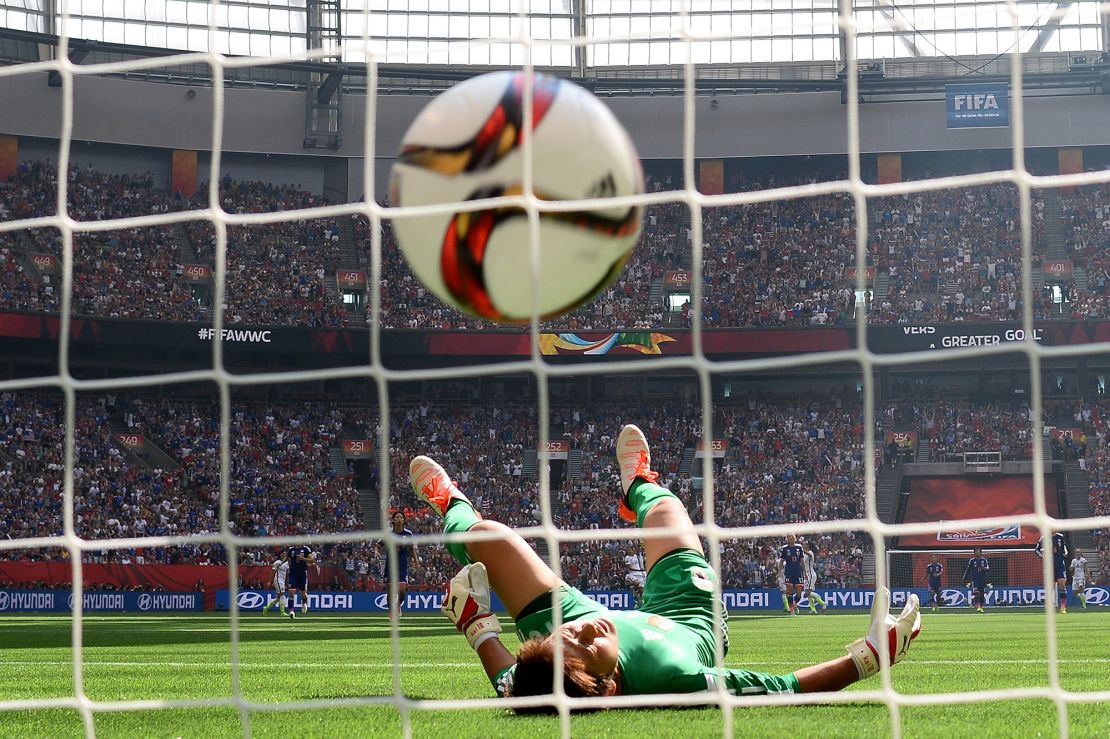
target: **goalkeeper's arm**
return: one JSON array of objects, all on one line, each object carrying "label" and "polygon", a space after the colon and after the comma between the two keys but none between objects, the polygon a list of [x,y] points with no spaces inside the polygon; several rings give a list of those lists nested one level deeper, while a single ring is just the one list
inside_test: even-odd
[{"label": "goalkeeper's arm", "polygon": [[496,615],[491,612],[490,591],[485,566],[480,562],[463,567],[448,584],[441,610],[465,636],[479,658],[488,677],[496,687],[499,676],[516,663],[516,659],[500,641],[501,626]]},{"label": "goalkeeper's arm", "polygon": [[[919,634],[921,626],[918,596],[910,595],[902,612],[896,616],[889,613],[889,592],[884,589],[876,594],[872,609],[872,625],[867,635],[847,646],[848,655],[843,657],[798,670],[788,675],[775,675],[736,669],[718,670],[707,667],[698,675],[673,679],[671,685],[675,693],[718,688],[723,684],[724,689],[735,695],[755,695],[785,693],[806,693],[838,691],[852,684],[877,674],[881,669],[904,659],[911,644]],[[882,654],[881,643],[886,641],[886,655]]]}]

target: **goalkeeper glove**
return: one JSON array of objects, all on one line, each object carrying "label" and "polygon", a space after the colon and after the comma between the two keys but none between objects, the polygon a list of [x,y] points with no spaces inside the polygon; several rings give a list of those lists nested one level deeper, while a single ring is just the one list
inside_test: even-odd
[{"label": "goalkeeper glove", "polygon": [[491,613],[488,574],[484,565],[480,562],[465,566],[448,583],[441,610],[456,626],[459,631],[465,634],[472,648],[476,651],[480,645],[501,632],[501,626],[496,615]]},{"label": "goalkeeper glove", "polygon": [[867,636],[849,644],[846,648],[855,663],[861,679],[873,676],[882,668],[879,645],[885,634],[888,646],[888,656],[891,664],[902,661],[911,643],[918,635],[921,629],[920,606],[917,594],[911,594],[901,614],[896,617],[889,614],[889,591],[884,589],[875,594],[871,615],[871,627]]}]

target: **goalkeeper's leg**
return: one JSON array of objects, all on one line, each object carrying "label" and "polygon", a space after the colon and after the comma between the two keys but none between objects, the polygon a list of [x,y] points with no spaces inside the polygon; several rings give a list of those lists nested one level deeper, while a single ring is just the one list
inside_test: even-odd
[{"label": "goalkeeper's leg", "polygon": [[650,450],[645,436],[639,428],[631,424],[623,427],[617,441],[617,453],[623,493],[620,502],[620,515],[627,520],[634,521],[642,528],[672,528],[671,534],[661,537],[645,537],[644,542],[646,570],[650,572],[655,563],[665,555],[678,549],[691,549],[704,555],[699,537],[693,530],[693,525],[684,505],[672,492],[656,484],[659,475],[651,469]]},{"label": "goalkeeper's leg", "polygon": [[429,457],[419,455],[410,462],[410,482],[415,493],[444,519],[444,533],[481,532],[496,534],[496,538],[464,543],[448,542],[447,549],[461,565],[482,562],[486,567],[490,585],[514,620],[525,607],[561,584],[550,568],[525,540],[504,524],[483,519],[441,466]]}]

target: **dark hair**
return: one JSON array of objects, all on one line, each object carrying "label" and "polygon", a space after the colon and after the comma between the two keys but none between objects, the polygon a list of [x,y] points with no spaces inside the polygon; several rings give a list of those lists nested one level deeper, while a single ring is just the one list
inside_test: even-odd
[{"label": "dark hair", "polygon": [[[551,695],[554,682],[554,645],[550,638],[536,637],[523,642],[518,655],[513,685],[509,694],[512,697]],[[612,676],[599,677],[588,672],[580,659],[564,653],[563,660],[563,690],[568,697],[593,697],[606,695],[613,680]],[[513,709],[519,714],[555,713],[554,706],[533,706]]]}]

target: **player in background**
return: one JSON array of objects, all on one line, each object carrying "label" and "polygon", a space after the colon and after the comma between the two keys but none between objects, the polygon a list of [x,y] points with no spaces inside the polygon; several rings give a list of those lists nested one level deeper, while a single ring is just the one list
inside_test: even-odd
[{"label": "player in background", "polygon": [[286,591],[287,576],[289,569],[288,552],[283,550],[272,565],[273,575],[272,584],[274,591],[274,598],[262,608],[262,613],[266,614],[276,604],[280,606],[280,615],[287,616],[287,609],[288,595]]},{"label": "player in background", "polygon": [[975,547],[974,555],[968,562],[963,578],[965,586],[973,590],[972,603],[978,613],[983,613],[985,605],[985,595],[988,589],[992,587],[990,580],[990,568],[988,560],[982,555],[982,547]]},{"label": "player in background", "polygon": [[817,553],[815,546],[812,542],[807,542],[808,548],[804,556],[804,587],[809,609],[811,613],[816,613],[816,605],[820,605],[822,614],[827,610],[827,604],[819,594],[815,590],[817,581],[816,562]]},{"label": "player in background", "polygon": [[941,606],[941,580],[944,570],[944,565],[940,562],[939,555],[934,553],[932,556],[932,561],[926,565],[924,579],[931,596],[931,607],[934,612]]},{"label": "player in background", "polygon": [[[306,545],[295,545],[288,548],[289,569],[287,587],[287,593],[300,594],[301,602],[301,615],[306,614],[308,610],[308,566],[315,563],[315,553]],[[293,598],[289,597],[287,601],[289,618],[296,619],[296,614]]]},{"label": "player in background", "polygon": [[790,599],[788,594],[785,576],[784,562],[776,556],[775,562],[776,576],[776,583],[781,595],[783,608],[783,612],[786,616],[790,614]]},{"label": "player in background", "polygon": [[[419,567],[421,564],[416,546],[412,544],[400,544],[396,545],[398,574],[397,589],[397,598],[389,602],[389,611],[390,619],[399,619],[401,615],[402,605],[407,594],[408,580],[408,571],[410,559]],[[391,517],[391,529],[394,534],[401,537],[412,537],[415,533],[406,527],[406,519],[404,513],[396,510]],[[378,540],[375,545],[383,557],[383,582],[388,585],[391,578],[389,555],[389,548],[383,540]]]},{"label": "player in background", "polygon": [[790,534],[787,538],[787,542],[780,550],[780,558],[783,563],[783,569],[786,586],[786,593],[789,597],[789,611],[791,615],[797,615],[797,606],[804,589],[803,561],[805,556],[804,549],[798,544],[796,535]]},{"label": "player in background", "polygon": [[[1051,536],[1051,546],[1054,578],[1056,582],[1057,605],[1062,613],[1067,614],[1067,590],[1066,586],[1067,570],[1067,559],[1068,551],[1063,533],[1057,532]],[[1045,540],[1043,536],[1036,545],[1035,550],[1038,557],[1044,558],[1044,550]]]},{"label": "player in background", "polygon": [[636,604],[642,603],[643,590],[646,579],[645,559],[642,552],[629,546],[624,551],[623,559],[628,570],[625,579],[633,591]]},{"label": "player in background", "polygon": [[[717,626],[723,638],[720,647],[727,651],[727,620],[718,621],[713,608],[720,598],[719,584],[684,506],[672,492],[656,484],[646,437],[632,425],[623,427],[616,443],[621,485],[619,508],[621,517],[662,534],[643,538],[648,573],[642,610],[612,612],[560,580],[524,539],[503,524],[482,519],[441,466],[423,455],[410,462],[410,481],[416,494],[444,519],[445,534],[470,531],[497,535],[497,539],[447,543],[447,550],[465,566],[450,582],[442,610],[467,638],[499,696],[518,697],[550,695],[555,677],[555,649],[563,649],[563,689],[569,697],[626,694],[693,693],[717,690],[718,685],[734,695],[837,691],[903,659],[920,630],[919,601],[913,594],[900,616],[889,615],[889,593],[875,594],[870,633],[847,646],[848,655],[785,675],[716,668]],[[501,624],[490,610],[491,585],[514,620],[523,645],[517,658],[500,641]],[[553,626],[556,597],[563,621],[557,632]],[[887,645],[890,662],[878,658],[881,643]],[[549,708],[520,708],[531,713]]]},{"label": "player in background", "polygon": [[1086,568],[1087,560],[1082,554],[1081,550],[1077,548],[1074,553],[1070,566],[1073,578],[1072,583],[1073,591],[1085,610],[1087,607],[1085,591],[1086,579]]}]

